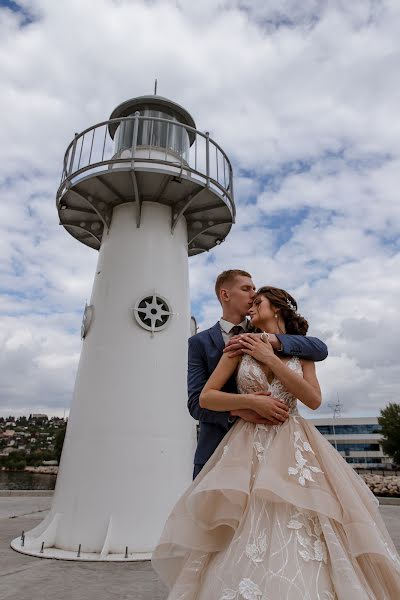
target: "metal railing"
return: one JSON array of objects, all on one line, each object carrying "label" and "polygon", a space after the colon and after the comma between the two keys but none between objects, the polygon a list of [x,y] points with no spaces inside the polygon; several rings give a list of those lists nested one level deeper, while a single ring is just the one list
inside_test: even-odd
[{"label": "metal railing", "polygon": [[[231,164],[227,156],[220,146],[210,137],[208,132],[203,133],[185,124],[163,118],[142,116],[136,112],[135,116],[107,120],[88,128],[75,136],[74,140],[69,145],[65,153],[59,193],[68,186],[76,182],[81,176],[103,171],[113,165],[119,166],[124,163],[135,168],[135,163],[155,163],[180,169],[180,171],[201,182],[225,198],[234,216],[235,208],[233,197],[233,174]],[[132,131],[130,143],[118,151],[118,131],[122,129],[121,124],[127,130],[130,123]],[[164,130],[165,145],[161,144],[154,132],[158,123]],[[181,143],[169,144],[171,132],[181,131]],[[117,131],[111,139],[110,124]],[[146,125],[148,132],[144,138],[143,132]]]}]

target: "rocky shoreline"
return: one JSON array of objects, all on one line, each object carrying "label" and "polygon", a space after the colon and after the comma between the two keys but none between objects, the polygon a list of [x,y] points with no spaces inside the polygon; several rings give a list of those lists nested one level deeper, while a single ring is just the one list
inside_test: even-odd
[{"label": "rocky shoreline", "polygon": [[35,467],[33,466],[26,466],[24,469],[20,470],[16,469],[12,469],[4,467],[0,468],[1,471],[10,472],[26,472],[44,474],[52,474],[57,475],[58,473],[58,466],[39,466]]},{"label": "rocky shoreline", "polygon": [[58,473],[58,466],[42,466],[34,467],[28,466],[23,470],[26,472],[38,473],[43,474],[53,474],[57,475]]},{"label": "rocky shoreline", "polygon": [[[359,473],[360,476],[368,486],[371,491],[377,496],[388,497],[396,497],[400,498],[400,476],[396,475],[383,475],[367,473],[365,474]],[[58,466],[27,466],[24,470],[25,472],[56,475],[58,474]],[[9,469],[2,468],[1,470],[5,470],[9,471]]]},{"label": "rocky shoreline", "polygon": [[400,476],[392,475],[364,474],[360,474],[360,476],[368,486],[371,491],[377,496],[396,497],[400,497]]}]

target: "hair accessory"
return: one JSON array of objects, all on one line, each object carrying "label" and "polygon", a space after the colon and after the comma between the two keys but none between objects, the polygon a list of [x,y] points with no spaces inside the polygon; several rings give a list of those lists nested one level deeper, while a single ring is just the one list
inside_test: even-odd
[{"label": "hair accessory", "polygon": [[286,301],[289,307],[292,311],[296,313],[296,308],[293,304],[289,299],[290,298],[286,298]]}]

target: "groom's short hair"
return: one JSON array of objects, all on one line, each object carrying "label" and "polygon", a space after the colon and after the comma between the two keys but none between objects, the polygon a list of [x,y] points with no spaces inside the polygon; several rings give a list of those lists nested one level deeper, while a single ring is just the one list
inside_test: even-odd
[{"label": "groom's short hair", "polygon": [[237,276],[242,276],[251,278],[251,275],[247,272],[243,270],[237,269],[233,269],[231,270],[227,270],[218,275],[215,285],[215,290],[218,300],[220,299],[220,292],[222,287],[228,283],[232,283]]}]

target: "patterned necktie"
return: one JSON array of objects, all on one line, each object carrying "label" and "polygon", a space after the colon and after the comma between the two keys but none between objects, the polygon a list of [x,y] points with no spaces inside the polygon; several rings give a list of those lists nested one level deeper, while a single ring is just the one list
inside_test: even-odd
[{"label": "patterned necktie", "polygon": [[238,325],[234,326],[230,331],[230,332],[232,335],[233,336],[238,335],[244,332],[244,330],[242,326]]}]

